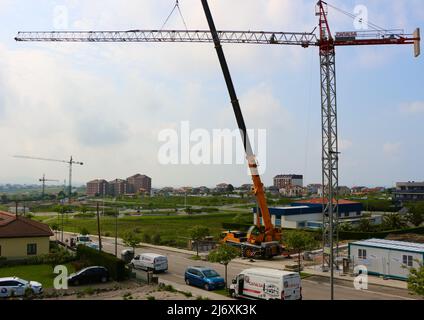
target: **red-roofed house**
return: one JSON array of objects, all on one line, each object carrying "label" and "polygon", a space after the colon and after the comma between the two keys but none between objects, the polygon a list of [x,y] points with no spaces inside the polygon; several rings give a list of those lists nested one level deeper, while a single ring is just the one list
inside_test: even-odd
[{"label": "red-roofed house", "polygon": [[52,231],[48,225],[23,217],[0,211],[0,257],[8,259],[21,259],[50,253],[49,252],[49,245],[50,237],[54,235]]}]

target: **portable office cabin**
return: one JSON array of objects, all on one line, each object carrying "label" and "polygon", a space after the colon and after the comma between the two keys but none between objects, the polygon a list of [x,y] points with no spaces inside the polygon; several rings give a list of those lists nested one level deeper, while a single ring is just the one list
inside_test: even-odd
[{"label": "portable office cabin", "polygon": [[383,276],[387,278],[402,280],[406,280],[409,275],[409,270],[412,268],[419,268],[424,260],[424,244],[376,239],[367,240],[354,242],[349,244],[349,256],[355,266],[362,265],[368,268],[368,274],[372,275]]}]

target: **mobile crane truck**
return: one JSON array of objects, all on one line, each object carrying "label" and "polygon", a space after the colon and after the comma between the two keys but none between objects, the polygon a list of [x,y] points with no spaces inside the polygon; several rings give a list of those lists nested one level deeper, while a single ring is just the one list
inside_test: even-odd
[{"label": "mobile crane truck", "polygon": [[[281,237],[281,230],[273,226],[267,203],[263,185],[258,170],[258,164],[250,143],[245,123],[229,69],[213,19],[207,0],[202,0],[202,3],[212,36],[222,70],[225,79],[238,126],[241,134],[246,154],[248,164],[253,182],[253,186],[252,191],[256,198],[258,204],[259,210],[257,214],[256,225],[252,226],[246,234],[238,231],[232,231],[226,232],[222,241],[233,246],[240,247],[243,257],[257,257],[269,259],[282,254],[284,248],[280,245]],[[263,221],[263,226],[261,223],[261,217]]]}]

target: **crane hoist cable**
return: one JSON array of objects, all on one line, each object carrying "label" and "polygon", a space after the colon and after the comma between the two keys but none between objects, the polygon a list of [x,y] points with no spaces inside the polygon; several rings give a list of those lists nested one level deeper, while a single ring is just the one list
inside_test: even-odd
[{"label": "crane hoist cable", "polygon": [[187,25],[183,15],[179,4],[179,0],[176,0],[176,2],[171,12],[166,19],[160,30],[162,31],[174,13],[176,9],[177,9],[180,16],[184,25],[186,31],[188,31]]},{"label": "crane hoist cable", "polygon": [[[328,7],[330,7],[335,10],[355,20],[355,19],[359,18],[357,16],[344,10],[337,7],[328,3],[326,3]],[[367,26],[376,31],[386,31],[385,29],[375,24],[368,20],[369,21],[365,21],[361,20],[361,22],[364,22]]]}]

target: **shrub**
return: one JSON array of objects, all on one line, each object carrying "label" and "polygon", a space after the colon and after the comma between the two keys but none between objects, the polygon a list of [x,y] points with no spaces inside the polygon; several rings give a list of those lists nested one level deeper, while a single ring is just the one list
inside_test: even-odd
[{"label": "shrub", "polygon": [[77,247],[77,258],[81,260],[85,260],[89,262],[93,265],[103,266],[108,269],[111,278],[117,281],[121,281],[129,277],[129,272],[126,268],[126,265],[124,261],[119,259],[113,255],[90,248],[89,247],[81,245]]},{"label": "shrub", "polygon": [[157,245],[161,244],[161,238],[160,233],[159,235],[158,233],[154,235],[152,239],[153,244]]},{"label": "shrub", "polygon": [[151,243],[152,241],[150,234],[145,233],[144,235],[143,233],[142,242],[147,243]]},{"label": "shrub", "polygon": [[82,235],[86,235],[90,234],[89,230],[87,228],[83,227],[84,228],[81,228],[80,232]]}]

